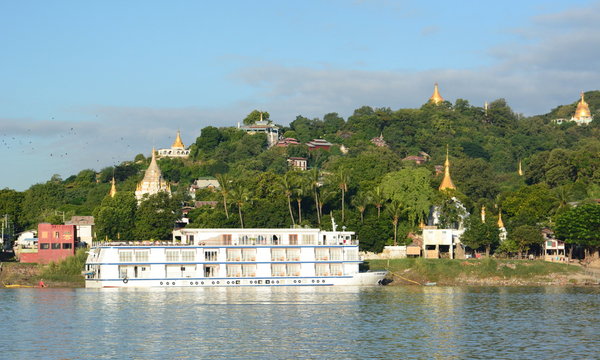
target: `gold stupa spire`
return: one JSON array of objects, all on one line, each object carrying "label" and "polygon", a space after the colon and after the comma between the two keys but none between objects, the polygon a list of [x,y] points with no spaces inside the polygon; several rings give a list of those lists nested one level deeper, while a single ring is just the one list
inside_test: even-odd
[{"label": "gold stupa spire", "polygon": [[573,117],[574,118],[576,119],[587,118],[591,117],[591,113],[588,105],[586,101],[585,103],[584,97],[584,93],[582,90],[581,95],[581,99],[577,106],[575,113]]},{"label": "gold stupa spire", "polygon": [[185,147],[181,139],[180,135],[180,131],[178,129],[176,138],[173,144],[172,143],[172,148],[185,148]]},{"label": "gold stupa spire", "polygon": [[503,224],[501,209],[499,209],[498,218],[498,228],[504,228],[504,222]]},{"label": "gold stupa spire", "polygon": [[486,210],[485,205],[482,205],[481,210],[481,220],[483,224],[485,221],[486,214]]},{"label": "gold stupa spire", "polygon": [[111,181],[111,188],[109,194],[109,195],[113,199],[116,194],[117,193],[115,180],[114,175]]},{"label": "gold stupa spire", "polygon": [[518,169],[518,174],[519,176],[523,176],[524,174],[523,170],[522,169],[522,164],[521,160],[519,160]]},{"label": "gold stupa spire", "polygon": [[450,174],[450,163],[449,159],[448,146],[447,147],[446,157],[445,164],[445,170],[443,179],[439,187],[439,190],[446,190],[450,189],[455,190],[456,188],[451,179]]},{"label": "gold stupa spire", "polygon": [[438,88],[438,83],[435,83],[434,86],[434,90],[433,94],[430,98],[429,101],[432,102],[437,105],[443,102],[444,100],[442,96],[440,94]]}]

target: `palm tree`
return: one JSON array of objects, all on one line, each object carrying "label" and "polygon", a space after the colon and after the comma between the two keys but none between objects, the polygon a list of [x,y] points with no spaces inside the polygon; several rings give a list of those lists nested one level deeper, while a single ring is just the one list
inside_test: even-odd
[{"label": "palm tree", "polygon": [[323,208],[326,203],[334,198],[336,194],[336,192],[327,188],[325,188],[323,192],[322,191],[319,197],[319,201],[318,205],[320,214],[323,214]]},{"label": "palm tree", "polygon": [[298,211],[298,223],[302,223],[302,215],[301,204],[303,197],[307,195],[309,188],[308,178],[304,174],[299,172],[295,172],[293,180],[293,192],[295,199],[297,203]]},{"label": "palm tree", "polygon": [[393,225],[394,225],[394,246],[397,246],[397,224],[398,226],[399,219],[402,214],[403,210],[404,210],[402,204],[397,200],[393,200],[390,204],[386,206],[386,212],[391,216]]},{"label": "palm tree", "polygon": [[288,207],[293,226],[295,225],[295,221],[292,210],[291,203],[291,198],[293,191],[292,176],[292,172],[287,172],[280,178],[278,183],[276,184],[279,190],[286,196],[288,203]]},{"label": "palm tree", "polygon": [[345,194],[348,190],[349,177],[345,169],[341,168],[333,175],[332,183],[341,190],[342,195],[341,199],[342,217],[342,223],[344,223],[345,215]]},{"label": "palm tree", "polygon": [[239,215],[241,228],[244,228],[244,225],[242,213],[242,207],[250,201],[250,195],[251,195],[250,191],[247,187],[240,183],[236,183],[230,191],[231,198],[236,204],[238,208],[238,213]]},{"label": "palm tree", "polygon": [[321,220],[321,213],[319,205],[319,200],[318,191],[320,184],[320,171],[316,168],[312,168],[308,173],[308,178],[313,194],[318,223],[320,226]]},{"label": "palm tree", "polygon": [[364,192],[361,192],[354,196],[351,202],[353,206],[357,208],[359,210],[361,218],[361,223],[365,222],[364,221],[364,210],[365,212],[367,206],[371,203],[371,199],[369,194]]},{"label": "palm tree", "polygon": [[372,200],[372,202],[377,209],[378,211],[378,218],[380,217],[381,209],[383,205],[387,200],[387,199],[381,187],[377,186],[372,190],[370,192],[370,197]]},{"label": "palm tree", "polygon": [[219,183],[220,188],[219,192],[223,198],[223,203],[227,219],[229,219],[227,202],[227,198],[229,194],[231,189],[230,187],[231,181],[232,183],[230,176],[226,174],[216,174],[215,177]]}]

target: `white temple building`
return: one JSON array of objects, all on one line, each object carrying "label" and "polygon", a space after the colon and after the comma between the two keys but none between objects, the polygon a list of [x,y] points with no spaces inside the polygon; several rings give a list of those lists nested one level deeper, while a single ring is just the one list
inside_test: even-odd
[{"label": "white temple building", "polygon": [[138,184],[135,192],[135,196],[139,203],[143,199],[145,195],[153,195],[161,191],[167,192],[170,196],[171,193],[170,186],[167,181],[162,178],[162,174],[157,164],[156,159],[156,153],[154,147],[152,150],[152,158],[149,166],[146,170],[143,180]]},{"label": "white temple building", "polygon": [[185,148],[180,136],[180,131],[177,131],[176,139],[170,148],[166,149],[158,149],[158,157],[173,157],[186,158],[190,155],[190,150]]}]

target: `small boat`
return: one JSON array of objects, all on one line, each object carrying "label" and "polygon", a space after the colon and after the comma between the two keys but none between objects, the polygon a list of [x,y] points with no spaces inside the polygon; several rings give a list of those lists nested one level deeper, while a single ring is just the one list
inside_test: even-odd
[{"label": "small boat", "polygon": [[3,284],[5,288],[34,288],[35,286],[26,285],[16,284]]}]

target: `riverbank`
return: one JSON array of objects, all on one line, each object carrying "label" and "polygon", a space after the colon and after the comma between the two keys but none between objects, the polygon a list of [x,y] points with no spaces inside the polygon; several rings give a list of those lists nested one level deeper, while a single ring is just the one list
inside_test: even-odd
[{"label": "riverbank", "polygon": [[58,263],[53,263],[45,265],[39,264],[11,262],[3,262],[0,274],[0,287],[7,285],[22,285],[28,287],[34,286],[37,287],[41,279],[47,287],[58,288],[76,288],[85,286],[84,278],[81,274],[85,261],[87,255],[84,248],[77,251],[76,255]]},{"label": "riverbank", "polygon": [[386,269],[390,272],[389,278],[394,280],[390,285],[395,286],[434,283],[443,286],[568,286],[597,285],[600,278],[578,265],[546,262],[541,260],[472,259],[466,260],[407,258],[405,259],[377,260],[370,260],[365,262],[371,270]]}]

